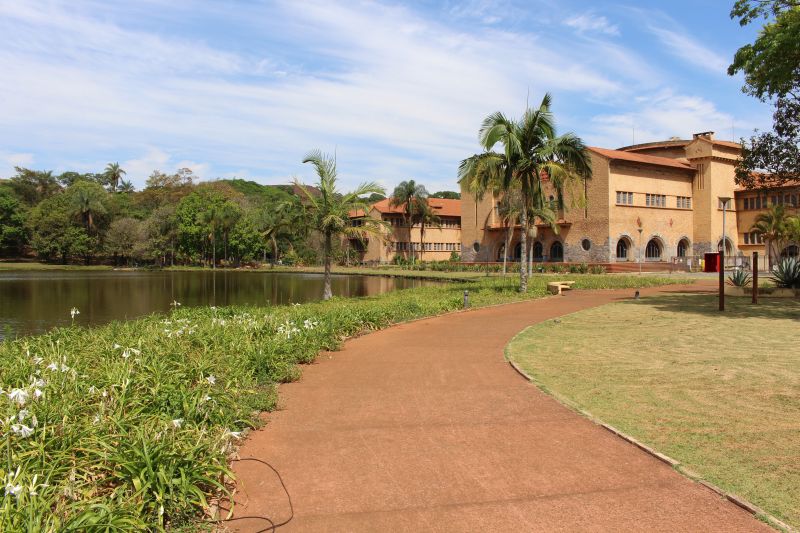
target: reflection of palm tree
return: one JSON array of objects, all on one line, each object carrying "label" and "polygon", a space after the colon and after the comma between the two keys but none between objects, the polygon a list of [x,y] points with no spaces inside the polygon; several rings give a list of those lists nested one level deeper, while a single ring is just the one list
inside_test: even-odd
[{"label": "reflection of palm tree", "polygon": [[126,174],[126,171],[122,169],[118,163],[114,162],[107,165],[104,172],[104,176],[111,187],[112,192],[115,192],[122,178],[122,176]]},{"label": "reflection of palm tree", "polygon": [[319,179],[317,186],[320,194],[314,194],[305,186],[296,181],[296,185],[304,197],[304,207],[309,227],[319,232],[323,238],[324,280],[323,300],[332,298],[331,285],[331,262],[333,238],[357,239],[363,242],[368,235],[380,236],[386,224],[382,221],[365,216],[359,219],[360,225],[354,225],[350,217],[350,212],[359,211],[365,213],[369,212],[369,204],[366,198],[373,193],[383,194],[385,189],[373,182],[360,184],[353,192],[341,193],[336,188],[337,175],[335,159],[318,151],[311,151],[302,162],[313,164]]},{"label": "reflection of palm tree", "polygon": [[773,205],[765,212],[758,215],[755,220],[752,229],[762,236],[767,240],[767,249],[769,269],[771,270],[773,265],[773,260],[774,246],[778,244],[778,249],[787,236],[787,226],[789,218],[783,205]]},{"label": "reflection of palm tree", "polygon": [[390,199],[390,206],[395,207],[402,206],[405,225],[408,227],[409,245],[409,251],[411,251],[411,230],[415,216],[420,212],[420,201],[425,200],[428,196],[428,192],[424,186],[415,182],[414,180],[408,180],[400,183],[394,190]]},{"label": "reflection of palm tree", "polygon": [[426,198],[420,198],[416,201],[418,213],[417,217],[420,222],[420,261],[422,261],[424,250],[424,237],[426,225],[435,227],[439,229],[442,229],[441,219],[434,211],[434,210]]},{"label": "reflection of palm tree", "polygon": [[[526,292],[528,277],[526,265],[527,235],[529,227],[534,221],[530,215],[532,210],[546,208],[546,201],[544,190],[545,180],[562,197],[565,186],[578,179],[591,177],[591,161],[584,144],[578,137],[570,133],[557,136],[553,117],[550,110],[551,96],[547,94],[537,109],[527,109],[520,120],[511,120],[499,112],[486,117],[479,132],[480,143],[486,152],[474,155],[462,161],[459,167],[459,182],[479,198],[488,191],[507,193],[514,190],[519,191],[521,200],[520,221],[522,226],[521,247],[520,291]],[[493,147],[500,142],[504,149],[502,153],[492,152]]]}]

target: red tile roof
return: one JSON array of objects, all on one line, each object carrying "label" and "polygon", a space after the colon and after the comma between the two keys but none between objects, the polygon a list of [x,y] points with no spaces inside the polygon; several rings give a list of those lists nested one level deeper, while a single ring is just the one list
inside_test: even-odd
[{"label": "red tile roof", "polygon": [[654,156],[632,152],[594,147],[588,147],[589,150],[598,154],[611,160],[619,160],[661,166],[670,167],[685,170],[694,171],[695,167],[687,163],[674,159],[664,157]]},{"label": "red tile roof", "polygon": [[[438,216],[461,217],[461,200],[455,199],[428,198],[428,202]],[[383,214],[404,214],[404,205],[392,206],[390,198],[379,201],[373,204],[371,208],[374,208]],[[364,213],[358,211],[350,212],[350,217],[357,217],[364,216]]]}]

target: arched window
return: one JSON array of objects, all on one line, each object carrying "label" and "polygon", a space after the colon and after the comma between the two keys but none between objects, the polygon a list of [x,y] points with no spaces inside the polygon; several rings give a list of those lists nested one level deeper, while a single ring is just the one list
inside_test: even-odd
[{"label": "arched window", "polygon": [[501,243],[498,250],[497,255],[497,261],[499,262],[503,261],[505,253],[505,243]]},{"label": "arched window", "polygon": [[790,245],[783,249],[781,253],[781,257],[796,257],[794,258],[800,257],[800,248],[796,245]]},{"label": "arched window", "polygon": [[543,246],[541,242],[537,241],[536,241],[533,246],[533,257],[535,261],[542,261],[543,259]]},{"label": "arched window", "polygon": [[646,244],[645,256],[646,260],[651,261],[660,261],[662,253],[661,246],[658,240],[652,239]]},{"label": "arched window", "polygon": [[559,241],[554,241],[550,248],[550,261],[559,262],[563,261],[563,244]]},{"label": "arched window", "polygon": [[518,242],[514,248],[514,252],[513,257],[514,260],[519,260],[521,257],[522,253],[522,249],[521,242]]},{"label": "arched window", "polygon": [[[725,250],[724,252],[726,256],[731,256],[733,253],[733,246],[731,241],[726,236],[725,243]],[[722,240],[720,240],[717,245],[717,249],[720,250],[722,246]]]},{"label": "arched window", "polygon": [[677,256],[680,257],[686,257],[688,253],[689,244],[687,239],[681,239],[678,244],[677,249]]},{"label": "arched window", "polygon": [[624,261],[628,259],[628,255],[629,247],[627,240],[623,238],[618,241],[616,248],[616,257],[618,261]]}]

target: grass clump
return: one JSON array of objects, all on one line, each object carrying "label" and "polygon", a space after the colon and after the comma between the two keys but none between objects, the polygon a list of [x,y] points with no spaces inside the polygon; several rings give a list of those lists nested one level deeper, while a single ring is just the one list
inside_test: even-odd
[{"label": "grass clump", "polygon": [[[243,431],[258,425],[258,413],[276,407],[276,384],[296,380],[300,374],[298,364],[312,362],[320,351],[337,349],[344,339],[364,331],[380,329],[397,322],[456,310],[462,306],[463,290],[469,288],[471,306],[477,307],[543,296],[548,278],[535,276],[526,295],[518,293],[515,279],[488,278],[477,282],[415,288],[367,298],[343,299],[285,307],[176,308],[168,316],[156,315],[94,328],[60,328],[43,335],[0,342],[0,531],[50,531],[106,529],[134,530],[191,527],[208,515],[213,499],[226,495],[230,483],[229,457]],[[637,287],[670,283],[665,277],[589,276],[563,276],[576,280],[576,288],[608,288]]]}]

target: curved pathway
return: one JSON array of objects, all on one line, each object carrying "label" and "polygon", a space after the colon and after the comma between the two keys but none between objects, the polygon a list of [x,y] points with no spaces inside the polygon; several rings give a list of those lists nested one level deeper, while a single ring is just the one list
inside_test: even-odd
[{"label": "curved pathway", "polygon": [[[593,531],[773,531],[747,513],[630,444],[566,408],[520,377],[504,359],[503,348],[520,330],[539,321],[631,296],[632,291],[577,291],[561,296],[443,316],[401,325],[347,341],[342,351],[321,355],[316,364],[305,367],[300,382],[280,386],[281,410],[267,415],[268,426],[251,434],[239,452],[241,457],[256,457],[269,463],[281,474],[294,505],[294,518],[282,529],[302,531],[530,531],[534,530]],[[248,460],[234,464],[238,476],[236,516],[267,516],[277,524],[291,516],[288,501],[276,475],[264,465]],[[245,519],[227,524],[243,531],[270,530],[265,520]]]}]

